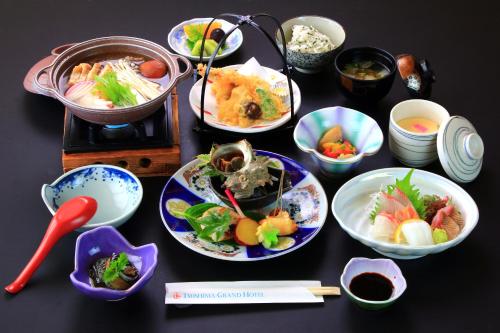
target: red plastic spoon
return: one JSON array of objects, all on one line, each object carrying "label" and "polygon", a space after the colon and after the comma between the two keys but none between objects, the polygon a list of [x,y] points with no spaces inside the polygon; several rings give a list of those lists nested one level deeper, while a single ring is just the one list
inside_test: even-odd
[{"label": "red plastic spoon", "polygon": [[78,196],[62,204],[53,217],[48,227],[44,237],[35,253],[29,262],[14,282],[4,288],[6,291],[12,294],[15,294],[22,290],[34,273],[44,260],[52,248],[62,236],[82,226],[90,220],[94,215],[97,209],[97,203],[95,199],[87,196]]}]

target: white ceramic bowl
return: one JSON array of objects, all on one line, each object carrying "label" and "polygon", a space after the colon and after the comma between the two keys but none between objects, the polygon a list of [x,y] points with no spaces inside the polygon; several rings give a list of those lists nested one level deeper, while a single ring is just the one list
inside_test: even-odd
[{"label": "white ceramic bowl", "polygon": [[[370,310],[376,310],[384,308],[392,304],[403,294],[406,289],[407,285],[406,281],[400,269],[394,261],[387,259],[372,259],[360,257],[350,259],[345,267],[340,279],[342,287],[344,291],[352,301],[361,307]],[[350,290],[349,286],[353,278],[364,273],[377,273],[385,277],[390,280],[394,288],[391,296],[389,299],[382,301],[374,301],[363,299],[353,294]]]},{"label": "white ceramic bowl", "polygon": [[331,208],[335,217],[339,224],[350,236],[380,253],[386,256],[399,259],[412,259],[435,253],[441,252],[459,244],[472,232],[478,222],[479,214],[477,206],[473,199],[460,186],[445,178],[432,173],[415,169],[411,181],[420,191],[422,195],[429,194],[436,194],[440,196],[449,196],[463,216],[465,224],[463,229],[455,239],[435,245],[421,246],[412,246],[387,242],[374,239],[370,236],[371,223],[369,219],[370,204],[372,199],[370,195],[377,192],[384,187],[395,182],[396,178],[401,179],[409,172],[409,168],[388,168],[371,171],[357,176],[347,182],[339,189],[334,197]]},{"label": "white ceramic bowl", "polygon": [[[342,50],[346,38],[346,34],[342,26],[337,22],[329,18],[318,16],[299,16],[288,20],[282,23],[282,28],[285,35],[285,39],[287,43],[291,40],[292,34],[292,26],[299,25],[311,26],[323,34],[330,38],[335,47],[330,51],[318,53],[305,53],[293,51],[287,48],[287,61],[299,71],[306,73],[313,73],[318,72],[329,65],[333,64],[336,54]],[[281,48],[282,43],[280,32],[278,29],[276,35],[276,41]]]},{"label": "white ceramic bowl", "polygon": [[132,173],[125,169],[110,165],[98,164],[96,165],[89,165],[74,169],[62,175],[50,185],[44,184],[41,191],[42,199],[51,213],[54,214],[61,205],[68,200],[74,197],[83,195],[92,197],[97,200],[98,205],[96,213],[93,218],[77,231],[83,231],[102,226],[110,226],[117,227],[123,224],[132,216],[139,206],[143,195],[143,188],[138,178]]},{"label": "white ceramic bowl", "polygon": [[413,167],[423,167],[433,162],[438,159],[437,144],[437,131],[432,133],[416,133],[408,131],[400,127],[397,122],[403,119],[411,117],[423,117],[434,121],[441,124],[450,117],[448,112],[445,108],[438,104],[427,100],[417,99],[412,99],[401,102],[394,106],[390,113],[389,132],[389,147],[394,157],[404,164]]}]

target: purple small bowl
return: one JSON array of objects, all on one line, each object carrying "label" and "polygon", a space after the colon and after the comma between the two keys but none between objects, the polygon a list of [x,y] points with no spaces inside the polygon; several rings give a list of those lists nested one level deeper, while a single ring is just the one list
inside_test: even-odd
[{"label": "purple small bowl", "polygon": [[[151,278],[157,265],[157,257],[158,251],[156,245],[152,243],[138,247],[133,246],[114,228],[110,226],[103,226],[83,233],[77,239],[75,253],[75,270],[70,274],[70,278],[73,284],[78,290],[87,295],[96,298],[112,301],[121,300],[142,289]],[[138,281],[127,290],[116,290],[105,288],[91,286],[88,271],[91,265],[98,259],[118,252],[123,252],[127,254],[131,263],[133,263],[139,271],[140,277]]]}]

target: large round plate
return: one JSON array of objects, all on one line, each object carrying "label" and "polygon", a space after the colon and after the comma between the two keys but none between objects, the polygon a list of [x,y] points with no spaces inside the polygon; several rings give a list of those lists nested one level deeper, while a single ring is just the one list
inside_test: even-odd
[{"label": "large round plate", "polygon": [[[193,56],[186,42],[187,39],[183,29],[185,25],[193,24],[208,23],[213,19],[211,18],[195,18],[183,22],[172,28],[168,35],[168,44],[175,52],[195,61],[199,61],[199,56]],[[222,54],[216,56],[215,60],[222,59],[230,55],[239,49],[243,42],[243,35],[240,29],[236,29],[228,38],[226,41],[226,47],[222,52]],[[226,33],[235,25],[223,19],[217,19],[222,24],[222,28]],[[203,61],[208,61],[211,57],[203,57]]]},{"label": "large round plate", "polygon": [[[208,186],[208,179],[196,167],[198,161],[192,161],[181,168],[170,178],[163,190],[160,200],[160,214],[166,228],[172,235],[176,239],[185,246],[198,253],[214,258],[232,261],[255,261],[268,259],[289,253],[299,248],[314,238],[324,224],[328,209],[328,204],[325,192],[321,185],[313,175],[292,159],[270,152],[256,150],[256,154],[268,156],[278,165],[284,168],[290,173],[293,187],[290,191],[283,195],[283,206],[291,215],[299,226],[299,230],[289,237],[289,247],[278,251],[271,251],[260,245],[254,246],[242,246],[232,242],[211,243],[198,238],[186,220],[178,218],[170,213],[169,204],[181,201],[192,205],[204,202],[212,202],[224,205],[216,196]],[[260,211],[264,214],[273,208],[268,206]]]},{"label": "large round plate", "polygon": [[400,259],[414,259],[428,254],[441,252],[462,242],[472,231],[478,222],[479,214],[477,206],[469,194],[456,184],[451,181],[436,174],[416,169],[413,174],[411,181],[420,191],[422,195],[429,194],[436,194],[440,196],[449,196],[464,217],[465,225],[462,231],[455,239],[441,244],[426,246],[409,246],[375,240],[369,234],[370,223],[369,218],[369,207],[372,199],[370,195],[377,192],[384,187],[395,182],[396,178],[401,179],[411,170],[407,168],[387,168],[368,172],[355,177],[344,184],[337,192],[332,203],[332,211],[339,224],[350,236],[380,253],[389,257]]},{"label": "large round plate", "polygon": [[[222,130],[240,133],[255,133],[268,131],[276,128],[284,124],[289,121],[292,113],[288,112],[278,119],[271,121],[264,121],[256,125],[249,127],[243,127],[228,125],[217,120],[217,108],[215,104],[215,99],[210,91],[210,84],[207,84],[205,102],[205,122],[211,126]],[[189,98],[190,106],[198,118],[200,118],[201,93],[202,79],[199,79],[193,86],[190,91]],[[292,86],[294,97],[294,112],[296,113],[300,107],[301,103],[301,94],[298,86],[292,79]],[[262,66],[274,80],[286,79],[286,76],[276,70]],[[223,67],[229,69],[233,68],[238,69],[243,65],[239,64]]]}]

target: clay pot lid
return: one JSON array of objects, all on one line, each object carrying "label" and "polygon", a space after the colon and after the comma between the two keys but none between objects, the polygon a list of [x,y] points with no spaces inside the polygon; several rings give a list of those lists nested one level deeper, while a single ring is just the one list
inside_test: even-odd
[{"label": "clay pot lid", "polygon": [[450,178],[457,182],[466,183],[473,181],[481,171],[484,152],[484,143],[474,127],[466,118],[459,116],[453,116],[444,122],[440,127],[437,138],[437,147],[439,158],[443,168]]},{"label": "clay pot lid", "polygon": [[417,60],[412,54],[402,54],[397,56],[397,65],[400,76],[411,97],[427,99],[430,97],[432,89],[432,83],[434,83],[436,79],[433,71],[430,66],[430,63],[425,59]]}]

